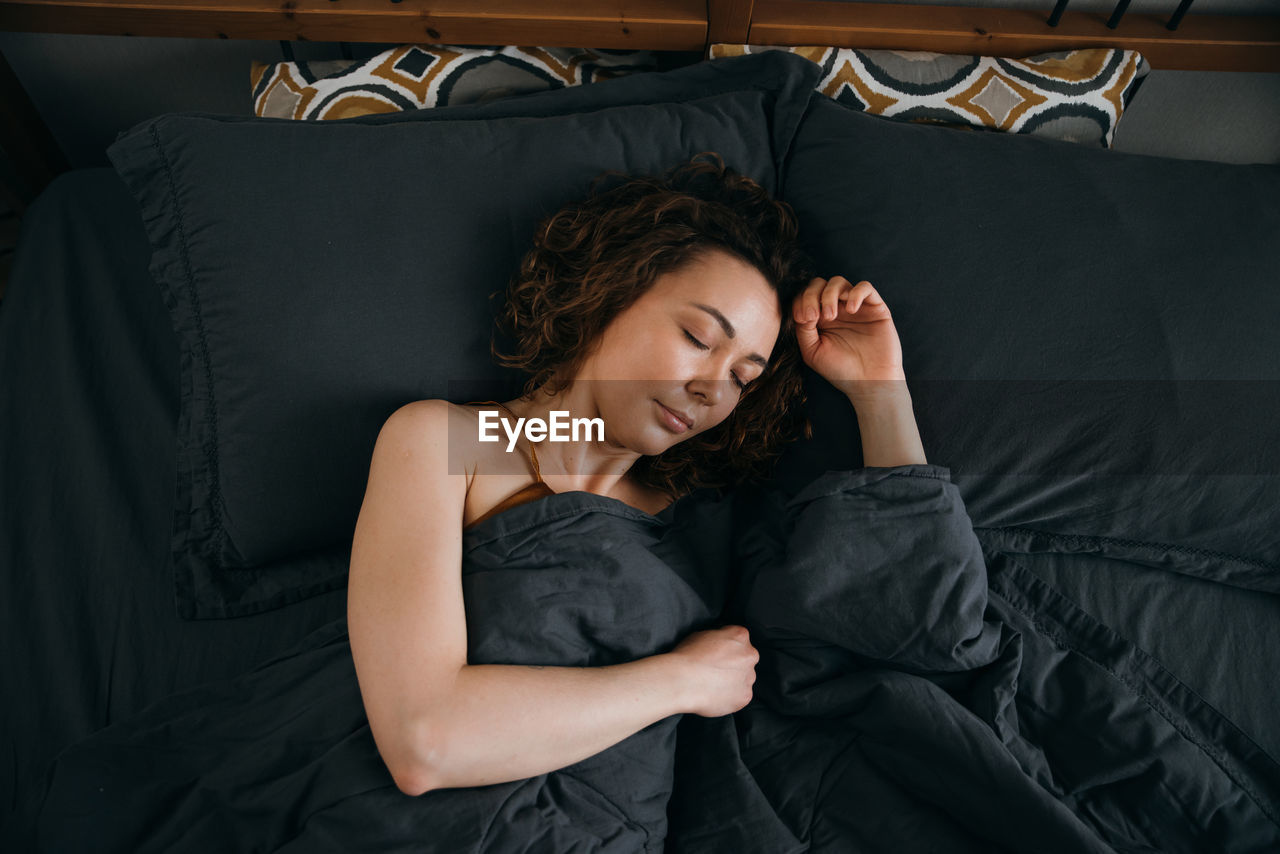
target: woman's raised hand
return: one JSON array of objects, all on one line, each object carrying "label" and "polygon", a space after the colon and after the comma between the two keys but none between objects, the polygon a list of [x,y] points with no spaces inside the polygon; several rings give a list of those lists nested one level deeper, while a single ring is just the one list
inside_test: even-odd
[{"label": "woman's raised hand", "polygon": [[875,392],[870,387],[881,381],[904,381],[901,344],[888,307],[869,281],[862,280],[855,285],[841,275],[827,279],[815,277],[793,302],[793,315],[797,328],[797,339],[804,362],[846,395],[857,396]]},{"label": "woman's raised hand", "polygon": [[684,711],[707,717],[717,717],[737,712],[751,701],[756,677],[754,669],[760,654],[750,643],[748,630],[742,625],[727,625],[717,628],[694,632],[683,639],[668,655],[683,664],[688,699],[684,704]]}]

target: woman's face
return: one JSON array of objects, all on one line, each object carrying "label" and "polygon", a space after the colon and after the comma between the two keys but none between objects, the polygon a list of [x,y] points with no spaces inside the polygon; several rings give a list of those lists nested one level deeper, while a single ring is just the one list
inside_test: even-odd
[{"label": "woman's face", "polygon": [[[743,388],[761,376],[779,335],[781,323],[777,294],[758,269],[723,250],[707,250],[680,268],[658,277],[650,289],[608,325],[576,379],[587,380],[604,423],[606,439],[645,455],[655,455],[722,422],[738,404]],[[683,425],[671,418],[681,416],[690,424]]]}]

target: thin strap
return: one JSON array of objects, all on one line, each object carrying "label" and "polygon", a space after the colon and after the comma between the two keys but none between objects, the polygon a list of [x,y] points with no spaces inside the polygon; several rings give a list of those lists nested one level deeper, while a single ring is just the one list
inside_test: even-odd
[{"label": "thin strap", "polygon": [[[541,476],[540,471],[539,464],[536,456],[535,443],[530,442],[530,456],[536,480],[539,482],[544,482]],[[484,401],[471,401],[470,404],[493,404],[501,407],[513,416],[519,417],[505,405],[495,400],[486,400]]]}]

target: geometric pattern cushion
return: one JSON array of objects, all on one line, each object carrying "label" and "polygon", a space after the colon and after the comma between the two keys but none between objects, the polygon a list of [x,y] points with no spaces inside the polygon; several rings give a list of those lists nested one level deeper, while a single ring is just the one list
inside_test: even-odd
[{"label": "geometric pattern cushion", "polygon": [[1020,59],[914,51],[872,50],[815,46],[773,46],[712,44],[709,58],[780,49],[804,56],[824,69],[817,90],[854,109],[901,120],[947,124],[959,128],[1023,133],[1109,148],[1117,123],[1151,67],[1138,51],[1100,48],[1048,52]]},{"label": "geometric pattern cushion", "polygon": [[474,47],[426,44],[408,44],[391,48],[364,60],[251,62],[251,87],[255,116],[297,119],[340,119],[356,116],[487,101],[494,98],[583,84],[657,68],[652,52],[589,49],[500,46]]}]

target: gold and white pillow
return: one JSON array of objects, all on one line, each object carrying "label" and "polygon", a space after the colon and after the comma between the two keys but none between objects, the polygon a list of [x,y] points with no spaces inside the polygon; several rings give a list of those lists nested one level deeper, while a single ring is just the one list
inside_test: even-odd
[{"label": "gold and white pillow", "polygon": [[1020,59],[914,51],[870,50],[817,46],[774,46],[713,44],[708,53],[709,59],[772,50],[795,52],[821,66],[824,72],[816,88],[828,96],[855,109],[902,120],[945,124],[950,126],[1036,135],[1110,148],[1116,125],[1151,67],[1137,50],[1085,49],[1044,53]]},{"label": "gold and white pillow", "polygon": [[590,83],[656,68],[656,59],[650,51],[616,51],[594,49],[503,46],[481,47],[422,44],[396,46],[364,60],[251,62],[251,88],[256,116],[298,119],[334,119],[485,101],[500,97]]}]

